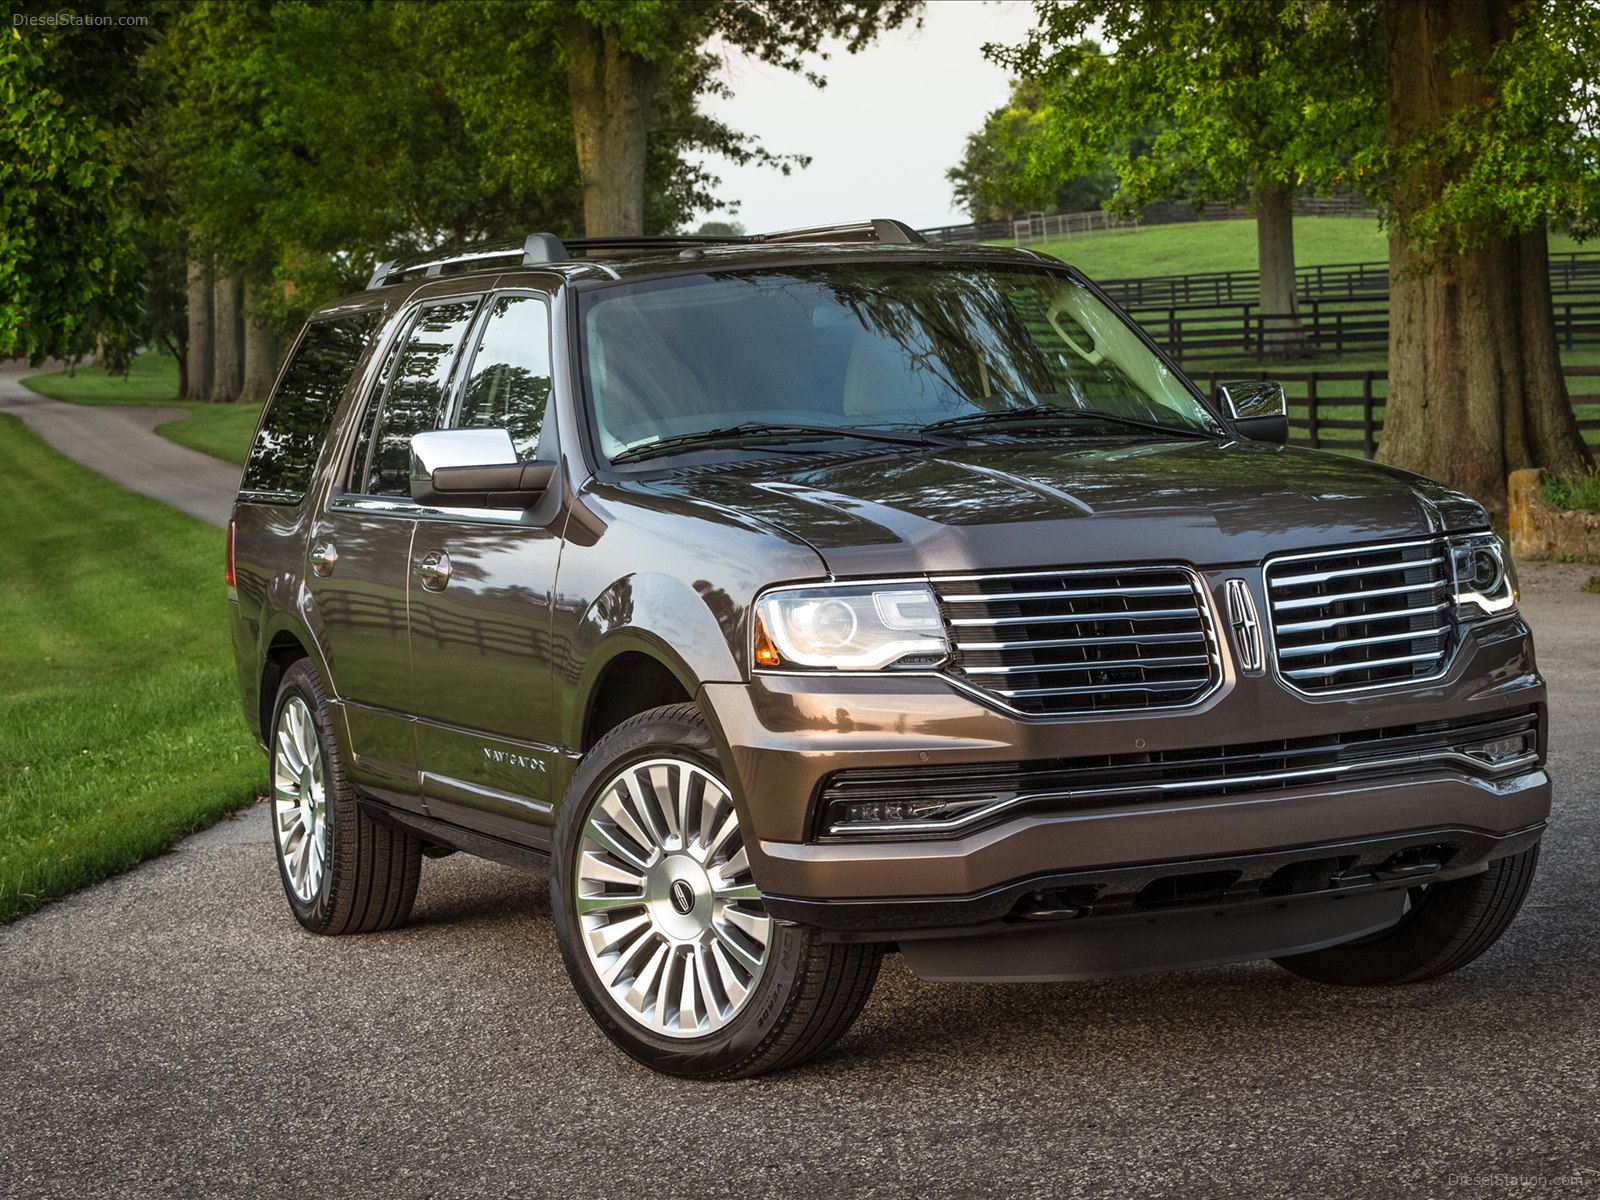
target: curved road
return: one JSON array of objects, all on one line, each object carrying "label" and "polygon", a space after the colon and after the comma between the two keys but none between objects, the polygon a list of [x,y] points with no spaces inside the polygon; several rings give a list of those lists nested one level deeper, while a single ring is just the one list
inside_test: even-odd
[{"label": "curved road", "polygon": [[1263,963],[1088,985],[938,985],[919,982],[891,957],[864,1016],[832,1056],[789,1074],[730,1085],[660,1079],[617,1054],[587,1020],[560,967],[543,880],[461,856],[426,863],[414,923],[396,933],[334,940],[305,935],[288,915],[272,861],[263,806],[186,841],[175,852],[0,930],[0,1195],[7,1196],[832,1196],[1439,1196],[1600,1194],[1600,821],[1600,598],[1576,590],[1593,568],[1533,563],[1524,571],[1525,602],[1554,691],[1551,761],[1560,796],[1539,879],[1520,921],[1478,964],[1438,982],[1392,991],[1325,990]]}]

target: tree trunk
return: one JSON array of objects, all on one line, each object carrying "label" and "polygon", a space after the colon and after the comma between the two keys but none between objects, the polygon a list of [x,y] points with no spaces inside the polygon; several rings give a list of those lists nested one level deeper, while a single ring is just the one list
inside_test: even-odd
[{"label": "tree trunk", "polygon": [[1305,346],[1298,310],[1293,239],[1293,188],[1288,184],[1259,180],[1254,191],[1257,225],[1260,314],[1274,319],[1262,321],[1262,349],[1266,354],[1285,355],[1304,352]]},{"label": "tree trunk", "polygon": [[[1567,396],[1555,337],[1545,229],[1541,226],[1526,234],[1497,238],[1464,253],[1421,254],[1396,227],[1390,231],[1390,315],[1388,400],[1379,459],[1440,480],[1475,497],[1497,516],[1507,512],[1506,476],[1513,470],[1538,466],[1563,474],[1579,471],[1590,461]],[[1510,5],[1504,0],[1479,5],[1426,0],[1386,6],[1389,147],[1404,146],[1422,129],[1464,106],[1481,103],[1489,87],[1475,71],[1456,68],[1454,53],[1464,47],[1479,64],[1511,30]],[[1396,180],[1393,202],[1397,217],[1420,211],[1438,197],[1447,180],[1444,171],[1430,163]]]},{"label": "tree trunk", "polygon": [[644,233],[644,185],[648,132],[655,97],[666,76],[663,67],[624,50],[581,16],[573,12],[562,22],[561,35],[583,197],[585,232],[589,237],[638,235]]},{"label": "tree trunk", "polygon": [[209,401],[212,391],[212,273],[209,255],[198,251],[192,240],[187,271],[187,307],[188,335],[186,353],[186,385],[182,393],[184,399]]},{"label": "tree trunk", "polygon": [[239,399],[243,380],[244,349],[243,289],[241,280],[235,276],[218,276],[214,283],[213,316],[213,400],[220,403],[233,403]]},{"label": "tree trunk", "polygon": [[245,309],[243,382],[240,401],[257,406],[264,403],[275,381],[279,365],[280,350],[277,337],[272,330],[257,321],[256,305],[251,300],[252,289],[246,290]]}]

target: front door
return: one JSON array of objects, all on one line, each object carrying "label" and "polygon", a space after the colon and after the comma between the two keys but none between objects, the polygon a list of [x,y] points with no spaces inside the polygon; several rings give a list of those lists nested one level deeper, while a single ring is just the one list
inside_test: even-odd
[{"label": "front door", "polygon": [[404,809],[425,810],[418,773],[408,616],[412,553],[419,509],[410,498],[410,437],[441,424],[457,352],[477,312],[479,297],[465,297],[427,304],[418,313],[367,403],[343,484],[317,519],[309,545],[309,579],[331,669],[350,736],[352,778],[375,795]]},{"label": "front door", "polygon": [[[545,843],[554,803],[550,782],[554,757],[550,637],[552,595],[560,551],[560,480],[555,480],[546,496],[529,510],[431,510],[421,513],[411,550],[410,631],[419,764],[429,813],[489,834],[521,842]],[[548,304],[536,294],[508,293],[493,297],[475,334],[451,426],[465,428],[506,428],[522,460],[554,460],[554,422],[545,420],[551,388]]]}]

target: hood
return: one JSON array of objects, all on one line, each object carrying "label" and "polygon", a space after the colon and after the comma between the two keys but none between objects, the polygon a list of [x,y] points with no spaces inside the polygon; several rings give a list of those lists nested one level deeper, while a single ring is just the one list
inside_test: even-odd
[{"label": "hood", "polygon": [[1425,478],[1360,459],[1246,441],[1018,442],[899,452],[778,464],[764,459],[757,474],[748,463],[722,470],[703,468],[629,486],[739,512],[813,545],[836,575],[920,573],[1116,562],[1177,561],[1206,566],[1249,564],[1279,552],[1488,527],[1479,504]]}]

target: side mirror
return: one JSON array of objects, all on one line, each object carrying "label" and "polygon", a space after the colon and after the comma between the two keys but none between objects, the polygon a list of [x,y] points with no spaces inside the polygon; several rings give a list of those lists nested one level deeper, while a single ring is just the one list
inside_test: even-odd
[{"label": "side mirror", "polygon": [[411,438],[411,494],[416,503],[433,506],[483,508],[527,508],[547,490],[555,469],[552,463],[520,461],[507,429],[449,429],[420,433]]},{"label": "side mirror", "polygon": [[1271,381],[1243,381],[1218,384],[1217,400],[1231,419],[1238,433],[1248,439],[1286,445],[1288,436],[1287,404],[1283,384]]}]

